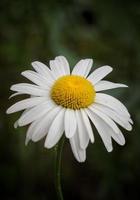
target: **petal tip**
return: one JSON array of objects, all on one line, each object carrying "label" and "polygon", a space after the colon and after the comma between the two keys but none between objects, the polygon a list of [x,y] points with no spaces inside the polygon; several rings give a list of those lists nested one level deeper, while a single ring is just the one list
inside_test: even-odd
[{"label": "petal tip", "polygon": [[31,62],[32,67],[34,64],[38,64],[40,62],[38,61],[35,61]]},{"label": "petal tip", "polygon": [[124,146],[126,142],[124,141],[123,141],[119,144],[122,146]]},{"label": "petal tip", "polygon": [[86,159],[86,158],[82,160],[78,160],[79,163],[84,163]]},{"label": "petal tip", "polygon": [[18,127],[18,122],[15,122],[14,124],[14,128],[17,129]]},{"label": "petal tip", "polygon": [[30,140],[30,138],[26,137],[25,142],[25,146],[27,146]]},{"label": "petal tip", "polygon": [[127,88],[129,87],[125,84],[122,84],[121,83],[122,87]]},{"label": "petal tip", "polygon": [[109,72],[113,71],[113,68],[111,66],[107,65],[104,67],[106,67],[111,71]]},{"label": "petal tip", "polygon": [[106,148],[108,153],[111,153],[113,150],[113,146],[112,145],[107,147]]},{"label": "petal tip", "polygon": [[10,88],[10,90],[13,90],[14,86],[13,84]]},{"label": "petal tip", "polygon": [[11,114],[10,108],[9,107],[6,111],[6,114]]},{"label": "petal tip", "polygon": [[49,149],[53,147],[53,145],[49,143],[51,142],[48,142],[47,138],[44,144],[44,147],[48,149]]}]

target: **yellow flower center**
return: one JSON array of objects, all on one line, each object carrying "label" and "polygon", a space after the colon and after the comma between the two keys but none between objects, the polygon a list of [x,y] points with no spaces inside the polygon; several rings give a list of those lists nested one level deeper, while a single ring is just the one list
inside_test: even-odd
[{"label": "yellow flower center", "polygon": [[74,75],[68,75],[66,76],[60,77],[54,84],[51,90],[51,97],[54,101],[57,104],[62,106],[66,108],[74,109],[74,110],[87,107],[93,103],[95,98],[95,91],[93,85],[86,79],[80,76]]}]

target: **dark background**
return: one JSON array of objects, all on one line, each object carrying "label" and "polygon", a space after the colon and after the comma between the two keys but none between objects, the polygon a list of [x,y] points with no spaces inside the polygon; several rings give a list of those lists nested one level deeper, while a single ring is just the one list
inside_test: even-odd
[{"label": "dark background", "polygon": [[139,85],[140,77],[140,1],[132,0],[125,1],[119,0],[96,0],[92,1],[88,0],[66,0],[68,1],[47,0],[31,1],[1,0],[0,5],[0,104],[0,190],[0,199],[5,200],[26,200],[45,200],[56,199],[53,181],[53,150],[47,150],[43,147],[44,141],[36,143],[30,143],[26,148],[24,143],[26,132],[26,128],[13,129],[13,122],[18,118],[19,114],[6,115],[5,111],[9,106],[15,102],[17,98],[10,101],[8,99],[10,93],[9,89],[12,84],[25,81],[20,75],[23,70],[31,68],[30,63],[37,60],[47,63],[51,59],[58,55],[62,55],[66,56],[72,67],[79,59],[86,58],[94,58],[94,67],[107,64],[112,66],[115,70],[107,77],[110,81],[125,83],[129,85],[129,89],[116,89],[108,92],[123,102],[128,108],[134,121],[134,127],[131,133],[124,132],[127,141],[125,147],[120,147],[114,143],[114,151],[111,153],[107,153],[97,133],[95,132],[96,144],[88,146],[87,155],[87,159],[84,164],[80,164],[74,159],[68,141],[65,145],[63,153],[62,168],[62,183],[65,200],[73,199],[88,200],[125,200],[140,199],[140,185],[140,109],[139,105],[140,101],[140,89]]}]

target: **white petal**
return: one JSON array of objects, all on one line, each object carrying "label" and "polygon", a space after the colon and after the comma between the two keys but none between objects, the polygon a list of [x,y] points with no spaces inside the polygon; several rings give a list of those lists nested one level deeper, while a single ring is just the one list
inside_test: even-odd
[{"label": "white petal", "polygon": [[95,126],[97,130],[98,131],[101,138],[108,152],[111,152],[113,150],[111,137],[108,133],[108,131],[107,124],[100,118],[95,114],[89,110],[88,109],[84,110],[86,111],[89,117]]},{"label": "white petal", "polygon": [[63,134],[64,130],[64,117],[65,109],[62,108],[58,115],[55,118],[51,125],[47,136],[45,142],[45,146],[46,148],[50,148],[54,146],[59,140]]},{"label": "white petal", "polygon": [[82,119],[83,117],[83,122],[85,126],[90,139],[92,143],[94,142],[94,138],[93,131],[91,127],[91,125],[88,117],[87,116],[86,111],[85,113],[84,109],[81,109]]},{"label": "white petal", "polygon": [[102,79],[113,70],[110,66],[103,66],[95,70],[89,75],[87,79],[92,82],[93,86],[94,85]]},{"label": "white petal", "polygon": [[18,126],[18,121],[19,120],[15,121],[14,126],[15,130]]},{"label": "white petal", "polygon": [[31,63],[34,69],[40,74],[44,76],[45,76],[53,81],[54,80],[52,74],[51,75],[51,70],[44,64],[38,61],[33,62]]},{"label": "white petal", "polygon": [[20,83],[18,84],[12,85],[10,89],[10,90],[22,93],[23,94],[27,94],[37,96],[47,96],[48,92],[47,90],[42,89],[38,86],[32,84],[24,83]]},{"label": "white petal", "polygon": [[91,69],[93,62],[93,60],[91,59],[83,59],[85,60],[81,60],[77,63],[72,71],[73,76],[74,75],[77,75],[87,77],[87,76],[89,73]]},{"label": "white petal", "polygon": [[107,134],[111,136],[119,145],[124,145],[125,143],[125,139],[122,133],[121,132],[120,130],[118,133],[114,132],[112,128],[110,128],[110,126],[108,124],[104,123],[104,122],[99,116],[98,119],[99,123],[103,124],[105,130]]},{"label": "white petal", "polygon": [[13,98],[13,97],[23,94],[21,93],[17,92],[15,93],[11,95],[10,95],[9,99]]},{"label": "white petal", "polygon": [[50,67],[54,78],[56,79],[61,76],[65,75],[65,71],[64,73],[63,68],[61,68],[61,66],[57,60],[51,60],[50,63]]},{"label": "white petal", "polygon": [[27,70],[21,73],[21,74],[28,79],[37,85],[40,86],[45,89],[49,89],[51,84],[48,80],[47,82],[47,79],[43,78],[43,76],[35,72],[30,70]]},{"label": "white petal", "polygon": [[32,97],[34,98],[30,98],[23,100],[22,100],[16,103],[9,108],[8,109],[6,112],[8,114],[9,114],[23,110],[29,108],[33,107],[39,104],[40,104],[46,100],[46,98],[42,97]]},{"label": "white petal", "polygon": [[89,142],[89,137],[84,124],[83,121],[81,113],[79,110],[77,110],[75,111],[76,115],[78,130],[78,132],[80,144],[80,146],[82,149],[86,149],[87,146]]},{"label": "white petal", "polygon": [[96,115],[95,115],[98,120],[99,123],[104,127],[104,131],[106,131],[106,134],[111,136],[119,145],[124,145],[125,143],[125,139],[123,135],[119,129],[119,132],[115,132],[107,123],[105,123],[103,119]]},{"label": "white petal", "polygon": [[115,83],[108,81],[103,80],[101,81],[100,81],[95,85],[94,86],[96,92],[99,91],[107,90],[110,89],[124,87],[129,87],[127,85],[123,84]]},{"label": "white petal", "polygon": [[32,123],[31,124],[28,129],[27,132],[25,142],[25,144],[26,146],[31,139],[33,134],[34,134],[34,130],[35,132],[37,125],[38,127],[38,122],[40,121],[37,120]]},{"label": "white petal", "polygon": [[80,149],[78,134],[76,133],[71,139],[70,137],[70,142],[72,150],[73,153],[75,157],[78,162],[84,162],[86,159],[86,150],[81,148]]},{"label": "white petal", "polygon": [[75,134],[76,130],[77,123],[76,120],[75,111],[71,109],[66,109],[64,120],[65,132],[66,137],[69,138],[70,138]]},{"label": "white petal", "polygon": [[132,124],[134,123],[132,119],[130,117],[128,121]]},{"label": "white petal", "polygon": [[123,146],[125,143],[125,139],[122,133],[121,134],[121,130],[119,133],[116,133],[110,129],[108,129],[108,132],[111,136],[119,145]]},{"label": "white petal", "polygon": [[69,75],[70,73],[70,69],[67,59],[63,56],[59,56],[55,58],[60,64],[60,65],[63,69],[63,70],[65,73],[65,75]]},{"label": "white petal", "polygon": [[54,105],[52,101],[46,101],[39,105],[34,107],[34,108],[31,109],[23,115],[22,115],[18,121],[19,126],[24,126],[31,123],[32,122],[36,120],[45,114],[54,107]]},{"label": "white petal", "polygon": [[93,107],[89,107],[89,109],[97,115],[107,123],[114,131],[114,132],[119,133],[120,131],[120,130],[114,121],[110,119],[107,115],[102,112],[99,111],[99,110],[92,106]]},{"label": "white petal", "polygon": [[112,119],[121,126],[127,130],[130,131],[132,130],[132,126],[129,122],[128,119],[130,118],[126,117],[128,118],[124,117],[120,116],[120,115],[108,107],[100,104],[94,103],[92,107],[94,107],[102,112]]},{"label": "white petal", "polygon": [[130,115],[126,107],[117,99],[109,95],[102,93],[96,93],[95,102],[98,103],[105,105],[111,108],[117,112],[122,113],[122,115],[126,115],[126,116],[130,117]]},{"label": "white petal", "polygon": [[[21,115],[20,118],[22,116],[32,108],[27,108],[29,109],[24,110]],[[19,127],[19,126],[18,122],[19,118],[16,122],[15,120],[14,127],[15,128]]]},{"label": "white petal", "polygon": [[36,142],[43,138],[47,133],[49,129],[51,124],[52,124],[52,122],[61,109],[61,107],[59,106],[54,107],[52,110],[51,110],[44,116],[40,119],[33,134],[32,135],[32,141]]}]

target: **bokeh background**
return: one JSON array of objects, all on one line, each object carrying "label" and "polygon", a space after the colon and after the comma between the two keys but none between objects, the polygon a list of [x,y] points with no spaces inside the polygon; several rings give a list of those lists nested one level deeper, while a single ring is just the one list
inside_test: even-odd
[{"label": "bokeh background", "polygon": [[31,69],[31,62],[37,60],[41,61],[47,64],[49,60],[58,55],[62,55],[66,56],[72,68],[78,60],[84,58],[94,58],[94,65],[93,69],[99,66],[107,64],[112,66],[115,70],[107,78],[112,81],[125,83],[129,85],[129,89],[120,89],[110,90],[109,94],[113,95],[121,100],[128,108],[134,121],[134,126],[133,131],[129,133],[123,130],[127,141],[125,147],[120,147],[114,143],[114,151],[111,153],[107,153],[96,131],[95,133],[96,141],[94,145],[89,146],[87,152],[87,160],[83,165],[76,162],[73,156],[68,142],[66,142],[63,153],[62,164],[62,185],[65,199],[94,200],[121,200],[140,199],[140,121],[140,89],[139,85],[140,81],[140,0],[116,0],[92,0],[62,0],[42,0],[38,1],[34,0],[0,0],[0,111],[0,199],[5,200],[45,200],[56,199],[53,180],[53,150],[46,150],[43,146],[44,140],[37,143],[30,143],[26,148],[24,143],[26,132],[26,128],[13,129],[13,122],[18,118],[19,114],[13,114],[6,117],[5,110],[18,99],[8,100],[10,93],[9,89],[12,84],[25,81],[20,74],[24,69]]}]

